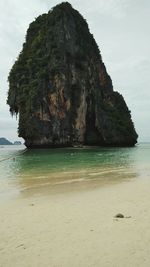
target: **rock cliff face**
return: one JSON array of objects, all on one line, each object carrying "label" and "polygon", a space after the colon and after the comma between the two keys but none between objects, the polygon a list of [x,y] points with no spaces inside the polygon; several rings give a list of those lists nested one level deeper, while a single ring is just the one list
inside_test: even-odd
[{"label": "rock cliff face", "polygon": [[130,112],[122,96],[117,92],[113,91],[112,81],[106,70],[97,45],[92,35],[89,31],[87,23],[79,13],[68,3],[62,3],[54,8],[46,14],[39,16],[29,27],[23,49],[14,65],[9,75],[9,84],[8,103],[12,114],[19,114],[19,136],[24,138],[27,147],[55,147],[81,145],[122,146],[133,146],[137,140],[137,136],[131,118]]}]

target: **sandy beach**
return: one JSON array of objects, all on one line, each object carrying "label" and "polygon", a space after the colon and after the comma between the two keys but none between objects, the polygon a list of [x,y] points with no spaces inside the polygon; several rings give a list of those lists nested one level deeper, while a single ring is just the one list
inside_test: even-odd
[{"label": "sandy beach", "polygon": [[[78,190],[67,192],[61,191],[48,195],[32,195],[28,196],[23,195],[12,199],[1,201],[0,208],[0,267],[18,267],[22,266],[29,267],[45,266],[58,267],[69,267],[114,266],[133,266],[150,266],[150,229],[149,225],[150,219],[150,181],[137,179],[131,181],[94,188],[88,186],[87,190]],[[129,218],[117,219],[113,217],[120,212]]]}]

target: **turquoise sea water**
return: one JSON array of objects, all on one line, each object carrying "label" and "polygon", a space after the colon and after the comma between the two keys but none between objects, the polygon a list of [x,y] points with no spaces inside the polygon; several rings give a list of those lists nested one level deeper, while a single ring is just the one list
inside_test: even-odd
[{"label": "turquoise sea water", "polygon": [[42,194],[43,189],[48,190],[62,186],[67,189],[70,184],[72,188],[78,185],[78,189],[87,185],[92,186],[92,185],[99,186],[106,183],[119,182],[125,181],[129,179],[136,179],[138,178],[143,179],[150,178],[150,143],[144,143],[132,148],[74,148],[39,150],[28,150],[23,146],[0,146],[0,197],[9,196],[30,192],[36,194]]}]

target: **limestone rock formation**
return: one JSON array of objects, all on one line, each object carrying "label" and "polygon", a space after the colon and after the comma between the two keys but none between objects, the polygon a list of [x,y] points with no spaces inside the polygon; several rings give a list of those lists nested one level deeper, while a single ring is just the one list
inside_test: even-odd
[{"label": "limestone rock formation", "polygon": [[19,136],[24,138],[26,146],[31,148],[36,147],[55,147],[81,145],[120,146],[132,146],[137,142],[137,137],[131,117],[130,112],[122,96],[117,92],[113,91],[112,81],[106,70],[100,54],[99,49],[92,35],[84,18],[68,3],[65,2],[58,5],[46,14],[39,16],[35,21],[30,24],[22,51],[12,68],[9,75],[9,84],[8,103],[12,114],[19,114]]}]

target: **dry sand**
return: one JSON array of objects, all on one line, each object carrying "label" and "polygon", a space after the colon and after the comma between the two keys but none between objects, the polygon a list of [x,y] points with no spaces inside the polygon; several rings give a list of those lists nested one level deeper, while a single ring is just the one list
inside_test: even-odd
[{"label": "dry sand", "polygon": [[[68,192],[59,192],[43,196],[39,195],[19,196],[14,199],[1,201],[0,206],[0,267],[45,267],[103,267],[107,266],[112,267],[138,267],[150,267],[150,181],[138,180],[125,182],[118,184],[107,185],[96,189],[88,186],[87,190],[75,190]],[[131,216],[131,218],[115,219],[114,216],[120,212],[127,216]]]}]

